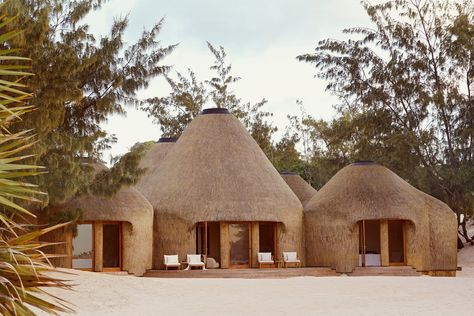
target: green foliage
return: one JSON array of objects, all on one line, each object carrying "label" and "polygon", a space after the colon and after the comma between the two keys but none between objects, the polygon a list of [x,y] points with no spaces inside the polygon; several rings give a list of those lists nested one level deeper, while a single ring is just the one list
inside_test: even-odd
[{"label": "green foliage", "polygon": [[160,125],[164,137],[173,137],[178,138],[192,119],[200,113],[207,101],[211,99],[217,108],[226,108],[241,120],[268,157],[272,157],[273,149],[272,136],[277,130],[269,120],[273,114],[262,109],[268,101],[264,99],[256,103],[244,102],[231,90],[234,83],[238,82],[242,78],[232,75],[232,65],[227,63],[226,59],[227,55],[223,47],[216,48],[208,42],[208,47],[214,58],[214,62],[209,68],[215,72],[215,76],[203,82],[199,81],[193,71],[188,69],[188,77],[178,72],[176,81],[167,75],[167,80],[172,90],[170,94],[166,97],[151,98],[142,103],[141,108]]},{"label": "green foliage", "polygon": [[163,137],[169,137],[178,138],[192,119],[200,113],[209,96],[203,83],[198,81],[194,72],[188,68],[188,78],[177,71],[177,81],[166,75],[167,81],[172,90],[168,96],[164,97],[157,97],[146,100],[142,109],[148,112],[148,116],[152,117],[155,123],[159,124],[161,128]]},{"label": "green foliage", "polygon": [[50,287],[70,289],[70,286],[63,280],[57,278],[48,274],[55,269],[48,262],[48,256],[43,253],[41,249],[51,244],[43,244],[35,241],[38,237],[51,231],[62,227],[60,224],[46,229],[38,230],[18,236],[8,231],[2,230],[3,237],[0,240],[0,276],[2,280],[0,287],[0,313],[5,316],[14,315],[36,315],[31,308],[32,306],[49,314],[58,315],[58,312],[73,312],[67,305],[65,301],[47,293],[44,289]]},{"label": "green foliage", "polygon": [[27,114],[24,120],[15,124],[14,130],[35,129],[39,142],[31,152],[36,155],[32,162],[45,166],[49,172],[39,176],[35,180],[47,193],[52,204],[59,203],[76,194],[85,184],[89,183],[92,176],[90,168],[84,168],[82,162],[84,157],[91,159],[100,159],[101,153],[116,140],[113,135],[109,135],[99,126],[112,114],[125,114],[125,106],[139,104],[136,91],[147,87],[150,79],[165,74],[170,68],[161,64],[163,58],[173,50],[174,46],[163,47],[157,39],[163,23],[162,19],[149,30],[144,32],[134,43],[125,44],[124,35],[128,22],[127,18],[119,18],[115,20],[108,35],[100,38],[90,32],[88,25],[84,24],[83,19],[91,11],[100,9],[103,2],[99,0],[61,1],[37,0],[10,0],[0,9],[0,13],[18,16],[7,28],[12,29],[24,29],[22,37],[9,40],[10,45],[21,48],[18,54],[32,59],[32,68],[36,76],[28,78],[26,82],[34,92],[29,104],[39,105],[35,113]]},{"label": "green foliage", "polygon": [[314,122],[311,126],[316,141],[325,143],[314,154],[315,163],[325,163],[343,164],[350,160],[365,159],[374,159],[386,165],[419,188],[445,201],[459,215],[473,213],[474,193],[474,97],[472,93],[474,78],[474,6],[471,0],[456,3],[449,1],[419,1],[397,0],[373,5],[363,1],[364,8],[373,24],[372,28],[354,27],[343,31],[351,38],[347,40],[327,39],[319,42],[314,53],[298,56],[299,60],[314,64],[318,70],[318,76],[328,82],[327,89],[340,98],[341,102],[338,108],[340,116],[330,123]]},{"label": "green foliage", "polygon": [[49,225],[59,225],[65,223],[71,223],[66,228],[66,230],[71,231],[73,236],[77,236],[77,222],[82,220],[82,210],[77,208],[75,209],[54,208],[46,207],[43,211]]},{"label": "green foliage", "polygon": [[35,216],[24,207],[38,201],[37,196],[42,193],[38,191],[37,186],[23,181],[23,178],[37,175],[40,167],[22,163],[31,156],[22,153],[34,144],[33,135],[27,130],[13,132],[9,130],[13,124],[32,109],[26,103],[32,94],[25,92],[26,87],[23,83],[26,77],[32,74],[25,71],[30,68],[25,63],[28,59],[14,55],[18,52],[7,43],[21,34],[17,30],[5,31],[6,26],[12,23],[13,19],[0,15],[0,172],[0,315],[34,315],[32,306],[51,314],[73,311],[63,301],[45,292],[42,288],[51,287],[70,288],[65,282],[46,273],[55,269],[47,262],[48,258],[41,249],[49,244],[40,244],[37,240],[39,236],[63,226],[56,226],[26,233],[26,225],[17,224],[17,221],[26,222]]},{"label": "green foliage", "polygon": [[205,82],[212,88],[210,94],[217,108],[226,108],[233,112],[239,110],[241,101],[230,89],[231,84],[235,83],[241,79],[240,77],[236,77],[231,74],[232,70],[232,65],[226,63],[226,57],[227,55],[223,47],[215,48],[211,43],[207,42],[207,46],[215,58],[214,63],[209,69],[216,71],[216,76]]},{"label": "green foliage", "polygon": [[153,144],[153,142],[149,142],[145,143],[138,143],[133,146],[129,152],[120,157],[116,158],[116,161],[110,169],[100,171],[95,175],[93,183],[86,188],[89,193],[106,196],[112,196],[119,191],[122,186],[129,186],[135,184],[138,180],[145,172],[146,170],[139,167],[140,160]]}]

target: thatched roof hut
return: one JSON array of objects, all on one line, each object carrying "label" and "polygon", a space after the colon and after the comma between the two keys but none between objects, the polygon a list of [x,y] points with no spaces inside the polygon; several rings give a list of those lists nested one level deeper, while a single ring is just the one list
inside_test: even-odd
[{"label": "thatched roof hut", "polygon": [[[122,222],[122,270],[141,276],[146,270],[151,268],[152,256],[153,226],[152,228],[153,212],[152,206],[135,188],[125,187],[112,197],[95,196],[87,195],[72,199],[60,207],[64,209],[78,209],[82,211],[82,221],[93,222]],[[101,249],[96,245],[95,252],[99,254]],[[96,260],[96,267],[101,264]],[[107,247],[106,241],[102,246]],[[96,225],[95,230],[100,226]],[[95,270],[101,270],[100,267]]]},{"label": "thatched roof hut", "polygon": [[[446,204],[416,189],[387,168],[372,162],[359,162],[350,165],[339,171],[325,186],[321,188],[305,206],[305,225],[307,254],[307,264],[313,266],[330,266],[341,272],[350,272],[358,265],[359,245],[359,222],[369,220],[402,220],[406,222],[405,242],[406,264],[414,267],[419,271],[436,273],[442,271],[455,271],[457,263],[457,224],[455,214]],[[384,265],[384,254],[382,250],[382,265]]]},{"label": "thatched roof hut", "polygon": [[[73,198],[60,205],[53,206],[50,211],[51,213],[67,210],[80,210],[82,215],[79,223],[88,223],[93,225],[94,260],[92,271],[102,271],[104,267],[103,262],[103,250],[109,246],[103,236],[104,225],[115,223],[120,226],[121,261],[120,268],[136,275],[142,275],[146,270],[151,268],[152,256],[153,226],[153,208],[143,195],[134,188],[130,187],[123,187],[112,197],[92,195],[85,195]],[[60,254],[66,253],[68,257],[55,260],[58,266],[71,268],[73,259],[73,239],[71,230],[64,229],[44,237],[46,241],[68,241],[65,245],[54,246],[50,251]],[[88,163],[98,172],[108,169],[105,165],[98,163]]]},{"label": "thatched roof hut", "polygon": [[280,222],[284,228],[278,237],[281,251],[295,250],[302,254],[303,250],[302,233],[302,205],[280,176],[257,144],[239,120],[225,109],[207,109],[195,118],[189,125],[161,163],[156,173],[152,175],[146,174],[141,181],[146,189],[141,191],[154,207],[155,217],[154,267],[160,268],[164,254],[179,253],[181,257],[195,252],[196,238],[193,229],[198,222]]},{"label": "thatched roof hut", "polygon": [[303,178],[297,174],[292,172],[284,171],[279,173],[290,188],[295,194],[301,202],[304,207],[308,201],[312,198],[317,191],[307,182]]}]

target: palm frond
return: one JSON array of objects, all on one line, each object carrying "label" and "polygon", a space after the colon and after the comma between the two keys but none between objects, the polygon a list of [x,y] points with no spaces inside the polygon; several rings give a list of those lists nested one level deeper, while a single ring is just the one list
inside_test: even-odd
[{"label": "palm frond", "polygon": [[[62,228],[68,223],[40,229],[31,230],[15,221],[19,219],[33,218],[35,216],[24,206],[39,201],[38,196],[44,194],[38,190],[37,186],[23,180],[41,173],[42,167],[22,163],[32,156],[23,153],[36,143],[30,131],[23,131],[12,133],[8,130],[12,123],[26,113],[34,109],[26,103],[32,94],[24,90],[26,86],[21,82],[26,77],[32,75],[28,70],[29,66],[23,63],[29,59],[13,55],[18,51],[14,49],[2,49],[0,53],[0,315],[35,315],[33,307],[56,316],[60,312],[72,312],[71,308],[61,299],[47,293],[43,288],[53,287],[70,288],[66,280],[58,279],[50,274],[55,270],[48,260],[56,256],[45,254],[42,249],[57,243],[42,243],[38,241],[39,237],[53,230]],[[20,34],[20,31],[1,32],[2,28],[8,25],[14,18],[0,16],[0,43],[5,43],[4,47],[9,47],[7,42]]]}]

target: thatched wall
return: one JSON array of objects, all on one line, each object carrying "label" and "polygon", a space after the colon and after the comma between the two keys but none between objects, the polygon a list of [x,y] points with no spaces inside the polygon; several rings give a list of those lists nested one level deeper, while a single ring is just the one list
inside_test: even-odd
[{"label": "thatched wall", "polygon": [[142,179],[141,191],[153,206],[155,213],[155,225],[154,268],[161,268],[163,254],[178,253],[182,259],[188,253],[195,251],[195,224],[204,221],[270,221],[283,223],[285,229],[280,233],[281,251],[295,250],[302,254],[304,249],[302,231],[302,204],[289,188],[239,120],[229,113],[212,113],[198,115],[190,124],[163,160],[154,175],[146,174]]},{"label": "thatched wall", "polygon": [[299,175],[291,172],[281,172],[280,174],[290,188],[295,194],[298,198],[304,207],[311,198],[315,195],[317,191]]},{"label": "thatched wall", "polygon": [[340,170],[308,203],[305,208],[306,262],[308,266],[330,266],[341,272],[351,272],[357,264],[358,248],[358,222],[362,220],[381,219],[398,219],[408,221],[407,236],[407,262],[419,271],[442,270],[456,270],[456,258],[457,254],[456,245],[456,219],[454,214],[447,205],[416,189],[385,167],[372,163],[355,163]]}]

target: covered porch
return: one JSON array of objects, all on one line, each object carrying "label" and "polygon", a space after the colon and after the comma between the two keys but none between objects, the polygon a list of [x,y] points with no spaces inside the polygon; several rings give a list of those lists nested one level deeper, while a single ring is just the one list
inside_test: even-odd
[{"label": "covered porch", "polygon": [[357,266],[362,268],[369,267],[409,266],[413,260],[412,251],[408,249],[412,239],[413,241],[414,228],[412,223],[408,220],[390,219],[378,219],[374,220],[362,220],[358,222],[359,236],[359,249],[358,262]]},{"label": "covered porch", "polygon": [[247,222],[246,221],[226,222],[200,222],[196,224],[195,232],[196,234],[196,254],[202,254],[206,262],[207,268],[239,269],[258,268],[258,252],[264,252],[271,253],[275,264],[264,266],[277,268],[281,261],[281,251],[278,246],[279,231],[282,224],[275,222],[265,222],[261,221]]}]

